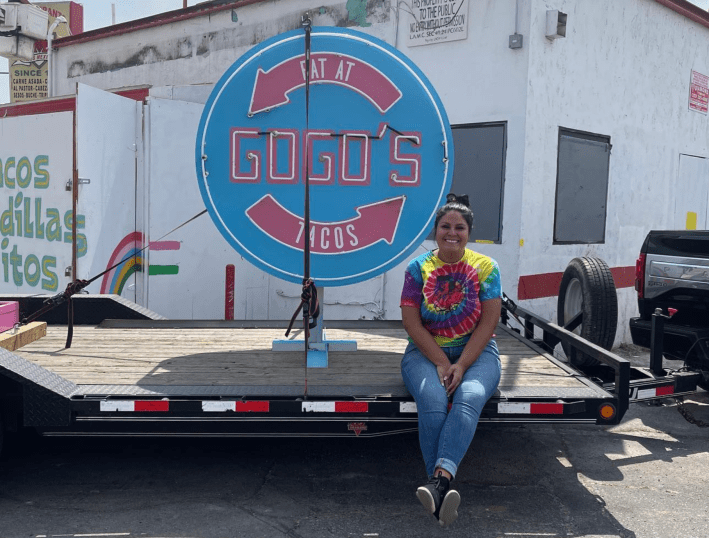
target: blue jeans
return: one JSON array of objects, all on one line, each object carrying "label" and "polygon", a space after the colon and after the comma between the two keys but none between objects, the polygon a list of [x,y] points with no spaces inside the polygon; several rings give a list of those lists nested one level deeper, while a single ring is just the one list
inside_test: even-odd
[{"label": "blue jeans", "polygon": [[[485,404],[494,393],[499,383],[501,375],[501,365],[495,340],[491,339],[478,358],[466,371],[461,383],[453,394],[451,410],[447,410],[449,402],[446,392],[439,379],[436,366],[422,354],[414,344],[410,343],[407,347],[401,363],[402,375],[405,385],[417,403],[419,440],[428,476],[432,476],[435,469],[440,467],[455,476],[459,465],[465,454],[473,438],[481,412]],[[442,348],[452,363],[456,363],[465,346]]]}]

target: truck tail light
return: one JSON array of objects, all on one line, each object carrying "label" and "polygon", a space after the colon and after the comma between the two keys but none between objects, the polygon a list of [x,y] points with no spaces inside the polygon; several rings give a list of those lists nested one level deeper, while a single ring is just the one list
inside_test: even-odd
[{"label": "truck tail light", "polygon": [[644,296],[645,265],[646,258],[646,254],[641,253],[636,261],[635,280],[635,289],[638,295],[638,298],[643,298]]}]

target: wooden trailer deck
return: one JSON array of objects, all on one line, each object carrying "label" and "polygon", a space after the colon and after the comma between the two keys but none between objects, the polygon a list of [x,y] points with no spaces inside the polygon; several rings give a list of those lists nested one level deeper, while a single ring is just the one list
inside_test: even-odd
[{"label": "wooden trailer deck", "polygon": [[[168,321],[157,328],[86,326],[75,326],[72,347],[64,349],[67,332],[66,326],[48,326],[46,336],[17,350],[15,354],[76,384],[81,395],[149,394],[292,397],[302,394],[306,375],[303,352],[273,352],[270,345],[274,339],[283,339],[284,329],[214,328],[171,327]],[[307,368],[308,393],[312,396],[408,397],[400,372],[400,361],[407,342],[403,328],[371,328],[363,323],[363,328],[345,329],[327,328],[327,339],[332,340],[357,340],[357,352],[329,352],[329,368]],[[497,397],[573,397],[584,398],[603,397],[606,393],[505,326],[498,325],[496,336],[501,355],[503,373]],[[296,339],[302,338],[301,330],[294,330],[290,337]]]}]

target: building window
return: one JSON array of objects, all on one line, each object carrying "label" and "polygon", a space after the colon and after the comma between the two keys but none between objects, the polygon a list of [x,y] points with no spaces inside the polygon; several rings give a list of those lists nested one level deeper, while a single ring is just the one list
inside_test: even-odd
[{"label": "building window", "polygon": [[609,161],[611,146],[610,137],[560,128],[559,133],[554,230],[554,244],[581,244],[604,243],[609,173]]},{"label": "building window", "polygon": [[[474,225],[469,241],[500,243],[502,230],[503,191],[504,181],[504,168],[506,149],[506,123],[487,123],[483,124],[474,124],[452,125],[454,151],[454,170],[451,191],[456,194],[468,194],[474,217]],[[434,239],[433,230],[427,239]]]}]

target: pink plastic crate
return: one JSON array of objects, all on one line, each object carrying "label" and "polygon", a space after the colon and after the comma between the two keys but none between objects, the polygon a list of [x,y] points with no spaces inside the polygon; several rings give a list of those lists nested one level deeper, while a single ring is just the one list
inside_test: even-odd
[{"label": "pink plastic crate", "polygon": [[0,302],[0,332],[5,331],[13,327],[19,320],[19,303],[14,301],[10,302]]}]

